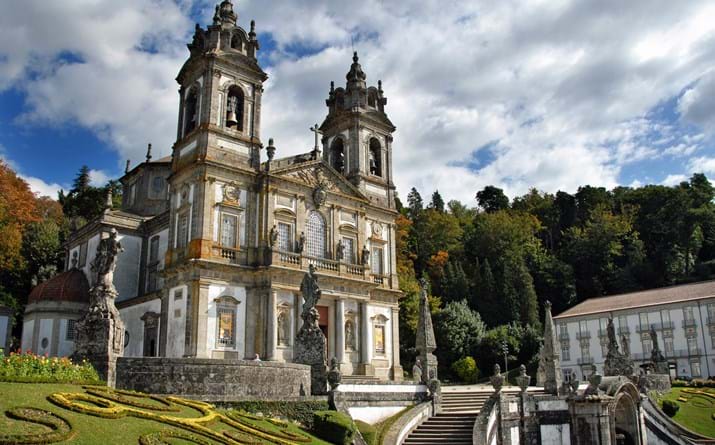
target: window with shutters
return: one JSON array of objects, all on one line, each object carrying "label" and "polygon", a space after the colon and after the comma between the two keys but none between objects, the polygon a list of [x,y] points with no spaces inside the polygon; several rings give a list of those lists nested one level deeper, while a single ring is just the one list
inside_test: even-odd
[{"label": "window with shutters", "polygon": [[186,247],[188,242],[189,226],[189,215],[188,210],[178,215],[177,227],[176,236],[176,244],[177,248],[182,248]]}]

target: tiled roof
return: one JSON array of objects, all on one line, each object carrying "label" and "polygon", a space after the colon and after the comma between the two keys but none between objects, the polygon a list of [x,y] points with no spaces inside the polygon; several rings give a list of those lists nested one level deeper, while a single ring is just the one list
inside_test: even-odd
[{"label": "tiled roof", "polygon": [[588,299],[554,317],[555,319],[593,314],[657,305],[709,298],[715,297],[715,281],[706,281],[690,284],[680,285],[609,296]]},{"label": "tiled roof", "polygon": [[64,301],[89,303],[89,285],[84,273],[78,269],[75,268],[59,274],[35,287],[31,292],[28,299],[28,303],[43,301]]}]

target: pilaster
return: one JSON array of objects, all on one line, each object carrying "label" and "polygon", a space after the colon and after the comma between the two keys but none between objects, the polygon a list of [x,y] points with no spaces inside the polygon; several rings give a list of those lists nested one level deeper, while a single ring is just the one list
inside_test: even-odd
[{"label": "pilaster", "polygon": [[344,321],[345,308],[344,299],[338,298],[335,302],[335,356],[339,364],[345,362],[345,339],[344,335],[345,329],[345,319]]},{"label": "pilaster", "polygon": [[399,333],[399,308],[394,306],[391,310],[392,316],[391,315],[392,327],[392,364],[391,375],[393,381],[402,381],[404,376],[400,358]]},{"label": "pilaster", "polygon": [[277,331],[276,324],[276,312],[277,290],[271,288],[268,293],[267,312],[267,336],[266,360],[275,360],[276,356],[277,340],[276,335]]}]

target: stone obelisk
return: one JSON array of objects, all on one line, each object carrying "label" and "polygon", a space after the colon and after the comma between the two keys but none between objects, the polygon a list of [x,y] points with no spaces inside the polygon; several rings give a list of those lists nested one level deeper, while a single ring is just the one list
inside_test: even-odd
[{"label": "stone obelisk", "polygon": [[422,372],[421,378],[423,383],[427,383],[431,378],[438,379],[437,368],[438,363],[433,351],[437,348],[433,327],[429,303],[427,296],[427,283],[425,279],[421,279],[421,290],[419,306],[419,315],[416,339],[416,348],[418,352],[418,357],[421,362]]},{"label": "stone obelisk", "polygon": [[558,395],[561,388],[563,379],[560,361],[560,343],[556,336],[555,328],[551,312],[551,303],[546,300],[545,305],[544,336],[544,343],[540,360],[543,360],[544,366],[544,390],[546,394]]}]

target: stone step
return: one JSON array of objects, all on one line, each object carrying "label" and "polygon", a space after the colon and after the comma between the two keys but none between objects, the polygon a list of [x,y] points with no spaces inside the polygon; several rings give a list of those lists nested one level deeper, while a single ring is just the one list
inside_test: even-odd
[{"label": "stone step", "polygon": [[447,438],[425,439],[412,439],[408,438],[402,443],[405,445],[433,445],[437,444],[446,445],[444,444],[453,445],[472,445],[472,438],[466,439],[453,439]]}]

